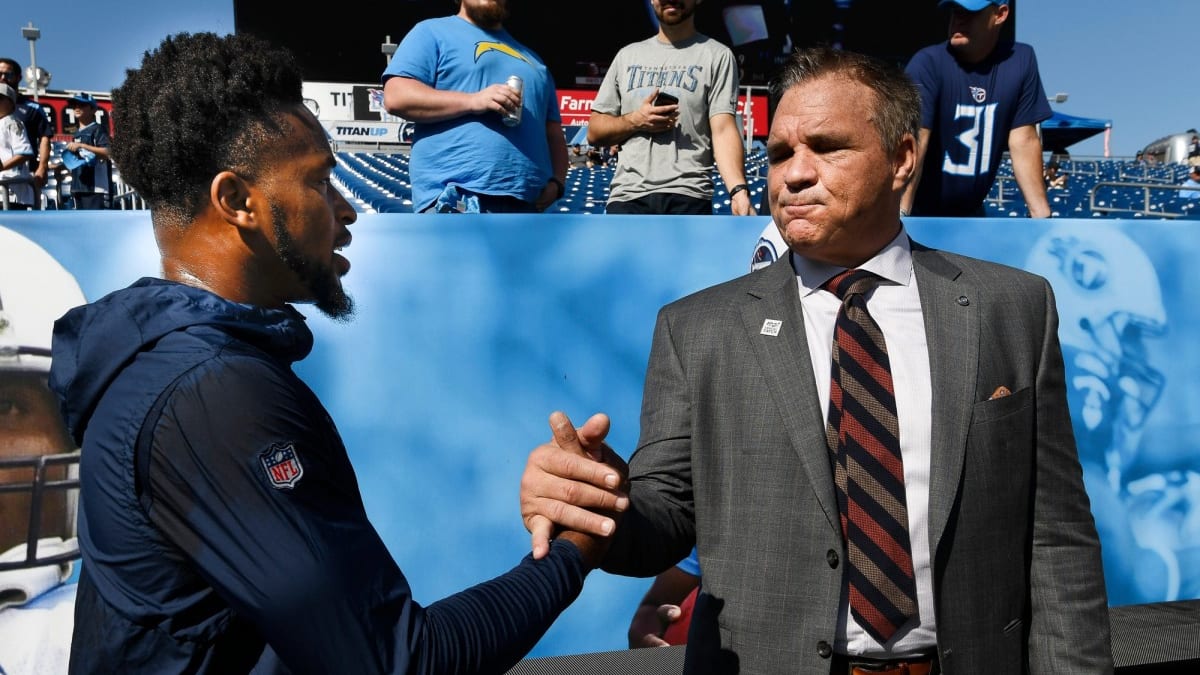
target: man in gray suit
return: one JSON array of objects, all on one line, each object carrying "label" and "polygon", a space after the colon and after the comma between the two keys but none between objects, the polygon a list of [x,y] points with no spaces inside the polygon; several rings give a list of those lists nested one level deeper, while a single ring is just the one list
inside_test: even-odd
[{"label": "man in gray suit", "polygon": [[[522,483],[522,510],[538,556],[546,547],[552,523],[589,531],[612,529],[612,514],[589,512],[620,507],[624,512],[602,569],[623,575],[656,575],[697,546],[704,579],[691,621],[685,672],[841,674],[863,672],[977,674],[1108,673],[1113,670],[1098,538],[1083,484],[1068,412],[1054,298],[1045,279],[1016,269],[923,247],[909,239],[898,214],[901,195],[915,168],[920,99],[914,86],[897,68],[855,53],[816,49],[795,53],[772,87],[778,102],[768,143],[770,212],[790,250],[776,264],[669,304],[659,313],[647,372],[638,449],[630,461],[628,503],[612,486],[620,472],[583,456],[601,448],[608,420],[598,415],[579,428],[573,455],[550,443],[533,450]],[[872,574],[853,558],[861,546],[847,546],[843,512],[833,466],[838,435],[825,433],[832,389],[841,407],[849,387],[830,387],[835,320],[842,303],[823,283],[851,267],[883,277],[864,303],[886,341],[903,467],[898,491],[907,504],[908,576],[916,603],[900,626],[882,635],[859,616],[855,569]],[[850,511],[862,506],[862,496],[850,492]]]}]

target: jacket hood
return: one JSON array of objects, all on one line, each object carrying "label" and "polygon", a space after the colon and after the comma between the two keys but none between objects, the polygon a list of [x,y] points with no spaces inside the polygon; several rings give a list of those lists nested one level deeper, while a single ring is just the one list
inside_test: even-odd
[{"label": "jacket hood", "polygon": [[167,334],[194,326],[214,326],[289,363],[302,359],[311,351],[313,339],[302,315],[289,305],[279,309],[269,309],[232,302],[205,290],[162,279],[144,278],[129,287],[112,293],[93,303],[74,308],[54,323],[49,384],[59,399],[64,420],[77,445],[81,445],[83,433],[98,402],[116,376],[142,351]]}]

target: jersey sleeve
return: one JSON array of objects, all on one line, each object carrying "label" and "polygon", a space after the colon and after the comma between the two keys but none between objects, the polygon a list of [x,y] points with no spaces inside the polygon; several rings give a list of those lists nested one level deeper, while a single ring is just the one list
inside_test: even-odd
[{"label": "jersey sleeve", "polygon": [[1035,53],[1031,46],[1024,45],[1020,53],[1024,74],[1022,81],[1020,99],[1013,120],[1013,128],[1039,123],[1051,117],[1053,113],[1051,109],[1041,80]]},{"label": "jersey sleeve", "polygon": [[698,557],[698,551],[694,546],[691,553],[685,558],[675,565],[682,571],[693,576],[701,577],[702,573]]},{"label": "jersey sleeve", "polygon": [[[32,142],[39,143],[42,138],[52,136],[52,131],[50,127],[50,123],[40,105],[36,104],[31,104],[31,111],[24,121],[28,135]],[[33,142],[32,139],[38,139]],[[34,148],[35,152],[38,148]]]},{"label": "jersey sleeve", "polygon": [[933,129],[936,121],[936,103],[939,92],[938,78],[936,76],[934,59],[926,48],[917,52],[908,63],[905,70],[918,89],[921,101],[921,128]]},{"label": "jersey sleeve", "polygon": [[550,556],[536,562],[528,556],[510,572],[424,608],[413,599],[408,583],[367,518],[352,467],[331,420],[310,390],[285,368],[251,357],[222,357],[186,376],[170,395],[155,423],[146,465],[147,513],[185,560],[234,611],[251,622],[283,662],[297,672],[411,673],[504,672],[532,647],[557,616],[581,591],[584,573],[578,551],[570,543],[557,543]]}]

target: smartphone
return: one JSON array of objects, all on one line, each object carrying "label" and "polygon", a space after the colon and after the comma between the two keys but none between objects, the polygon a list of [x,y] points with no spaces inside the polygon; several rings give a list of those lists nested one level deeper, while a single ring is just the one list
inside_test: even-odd
[{"label": "smartphone", "polygon": [[653,102],[655,106],[673,105],[677,105],[679,102],[678,98],[665,92],[660,91],[656,96]]}]

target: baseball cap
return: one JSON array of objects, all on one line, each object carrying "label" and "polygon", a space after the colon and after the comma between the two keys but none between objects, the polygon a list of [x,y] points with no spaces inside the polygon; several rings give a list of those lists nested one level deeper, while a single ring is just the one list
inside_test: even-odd
[{"label": "baseball cap", "polygon": [[956,4],[969,11],[975,12],[983,9],[989,5],[1007,5],[1009,0],[940,0],[937,6],[941,7],[950,4]]},{"label": "baseball cap", "polygon": [[84,92],[85,93],[80,93],[70,98],[68,102],[89,106],[93,108],[97,108],[97,102],[95,98],[89,94]]},{"label": "baseball cap", "polygon": [[9,84],[0,83],[0,95],[9,98],[15,105],[17,101],[17,92]]}]

